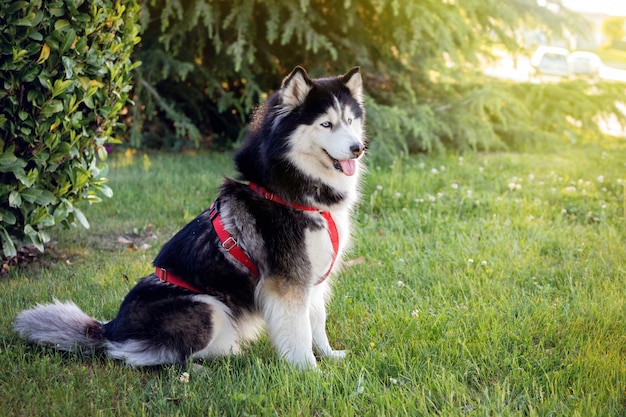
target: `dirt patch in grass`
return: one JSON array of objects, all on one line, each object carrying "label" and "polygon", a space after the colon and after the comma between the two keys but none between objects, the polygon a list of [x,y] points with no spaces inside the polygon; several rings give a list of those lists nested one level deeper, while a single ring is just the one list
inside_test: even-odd
[{"label": "dirt patch in grass", "polygon": [[73,249],[59,249],[54,241],[45,245],[43,254],[34,245],[27,245],[20,248],[16,256],[9,258],[3,256],[0,271],[0,276],[4,276],[12,270],[22,267],[45,267],[62,262],[71,265],[74,258],[84,255],[84,248],[87,247],[103,251],[117,252],[122,251],[147,251],[160,241],[153,230],[153,226],[149,224],[141,229],[135,228],[128,232],[116,232],[105,234],[89,234],[81,239],[80,244]]},{"label": "dirt patch in grass", "polygon": [[12,270],[16,268],[27,266],[33,266],[44,267],[61,262],[70,264],[73,253],[71,253],[66,250],[59,250],[55,243],[49,243],[45,245],[45,251],[41,252],[33,245],[24,246],[19,249],[16,256],[9,258],[2,256],[2,266],[0,269],[0,276],[4,276]]}]

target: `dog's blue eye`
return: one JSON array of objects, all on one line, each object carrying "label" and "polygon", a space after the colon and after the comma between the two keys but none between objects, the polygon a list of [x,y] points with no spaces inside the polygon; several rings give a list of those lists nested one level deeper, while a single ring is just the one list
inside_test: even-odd
[{"label": "dog's blue eye", "polygon": [[326,122],[321,123],[321,126],[325,128],[332,128],[332,123],[328,121],[324,121]]}]

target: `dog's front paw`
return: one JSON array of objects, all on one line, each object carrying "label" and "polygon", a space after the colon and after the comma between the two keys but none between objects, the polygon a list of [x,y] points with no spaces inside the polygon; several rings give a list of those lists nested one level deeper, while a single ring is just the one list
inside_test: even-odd
[{"label": "dog's front paw", "polygon": [[302,371],[311,369],[315,369],[317,366],[317,362],[315,357],[311,351],[307,354],[303,355],[284,355],[284,358],[296,368]]},{"label": "dog's front paw", "polygon": [[346,357],[347,356],[347,352],[344,350],[332,350],[325,355],[325,356],[334,360],[340,360]]}]

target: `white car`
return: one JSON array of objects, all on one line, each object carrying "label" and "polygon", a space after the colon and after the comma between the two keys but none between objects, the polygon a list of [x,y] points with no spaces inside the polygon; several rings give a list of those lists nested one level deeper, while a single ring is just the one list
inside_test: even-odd
[{"label": "white car", "polygon": [[572,53],[568,57],[568,62],[572,75],[577,76],[583,76],[595,78],[599,77],[600,68],[604,65],[598,55],[590,52],[577,51]]},{"label": "white car", "polygon": [[570,66],[568,61],[569,51],[563,48],[542,46],[538,48],[531,58],[531,71],[530,76],[532,77],[545,76],[557,78],[567,78],[571,75]]}]

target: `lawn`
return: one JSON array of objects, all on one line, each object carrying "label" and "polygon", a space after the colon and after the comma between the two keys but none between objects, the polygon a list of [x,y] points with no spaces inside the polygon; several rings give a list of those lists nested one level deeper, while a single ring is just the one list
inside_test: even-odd
[{"label": "lawn", "polygon": [[87,313],[101,319],[113,319],[122,298],[138,278],[151,272],[151,261],[167,238],[212,202],[223,175],[234,175],[229,155],[113,155],[109,180],[115,197],[84,209],[92,228],[55,232],[56,245],[37,261],[0,276],[0,415],[104,415],[411,416],[626,416],[626,142],[610,142],[541,153],[506,153],[402,157],[393,163],[370,160],[361,204],[355,215],[355,237],[350,266],[336,279],[335,294],[329,307],[329,336],[334,347],[350,351],[343,362],[321,361],[318,372],[296,372],[279,361],[265,338],[247,348],[244,355],[203,362],[204,370],[192,370],[190,366],[134,369],[114,360],[59,353],[50,348],[28,346],[11,332],[11,322],[17,311],[54,298],[75,300]]}]

